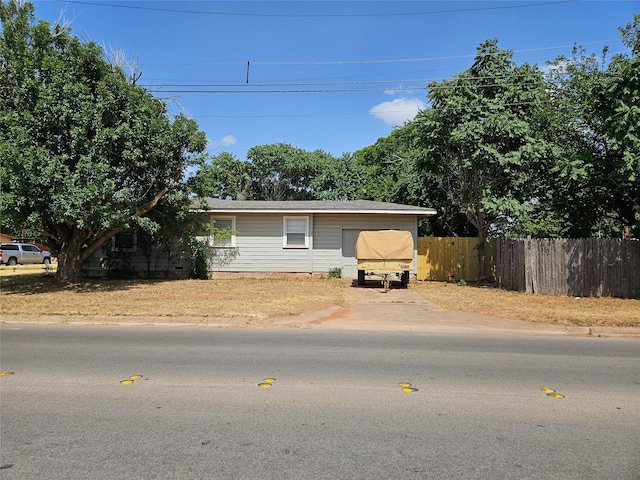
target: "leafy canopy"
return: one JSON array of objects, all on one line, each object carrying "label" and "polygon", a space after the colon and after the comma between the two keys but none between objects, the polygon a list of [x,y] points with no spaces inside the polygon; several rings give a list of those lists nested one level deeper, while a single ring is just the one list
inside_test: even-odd
[{"label": "leafy canopy", "polygon": [[58,279],[64,282],[77,281],[83,263],[110,238],[123,229],[135,226],[151,231],[158,228],[158,223],[146,216],[168,192],[180,184],[184,171],[205,148],[206,140],[194,121],[181,116],[169,120],[165,103],[133,84],[120,68],[105,62],[101,48],[93,43],[82,43],[65,28],[42,21],[35,23],[32,4],[12,1],[0,4],[0,13],[3,29],[0,39],[0,142],[2,195],[0,206],[16,228],[28,224],[40,226],[59,255]]}]

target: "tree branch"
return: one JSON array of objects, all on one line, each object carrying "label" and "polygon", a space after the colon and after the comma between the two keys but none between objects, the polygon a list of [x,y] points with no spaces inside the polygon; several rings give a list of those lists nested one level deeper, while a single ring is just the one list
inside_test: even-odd
[{"label": "tree branch", "polygon": [[177,180],[173,178],[169,180],[169,184],[159,191],[150,202],[141,207],[136,210],[136,216],[142,216],[147,213],[155,207],[164,195],[168,192],[171,187]]}]

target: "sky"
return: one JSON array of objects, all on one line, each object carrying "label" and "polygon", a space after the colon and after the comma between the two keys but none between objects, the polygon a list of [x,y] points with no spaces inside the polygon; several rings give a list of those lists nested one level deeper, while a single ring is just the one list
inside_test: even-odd
[{"label": "sky", "polygon": [[198,1],[34,0],[36,19],[68,24],[78,38],[100,44],[108,55],[124,57],[142,75],[137,82],[167,102],[170,115],[181,113],[195,119],[208,138],[207,152],[214,156],[226,151],[244,160],[250,147],[284,142],[308,151],[319,149],[337,156],[369,146],[426,107],[427,83],[447,79],[471,67],[479,43],[496,37],[500,48],[513,51],[513,61],[541,66],[561,55],[569,56],[575,43],[599,55],[606,44],[611,54],[626,52],[617,29],[633,21],[634,14],[640,14],[640,1],[539,0],[523,1],[326,1]]}]

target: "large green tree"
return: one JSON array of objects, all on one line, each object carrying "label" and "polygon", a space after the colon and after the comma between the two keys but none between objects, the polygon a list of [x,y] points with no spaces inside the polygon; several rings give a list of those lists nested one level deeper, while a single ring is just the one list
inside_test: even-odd
[{"label": "large green tree", "polygon": [[418,122],[408,122],[404,126],[396,128],[386,137],[378,139],[375,144],[357,151],[354,155],[365,168],[367,180],[362,189],[362,198],[380,201],[385,201],[415,205],[421,205],[435,208],[439,214],[420,221],[419,230],[420,235],[451,236],[468,236],[472,234],[470,225],[458,204],[453,203],[442,186],[445,181],[438,169],[421,169],[416,167],[424,154],[424,148],[420,146],[419,126]]},{"label": "large green tree", "polygon": [[443,190],[451,203],[459,206],[471,224],[477,229],[479,240],[478,249],[480,278],[484,278],[484,240],[492,227],[504,230],[514,227],[514,222],[531,214],[543,192],[539,173],[547,175],[549,168],[548,160],[553,157],[552,144],[546,140],[547,124],[543,107],[549,102],[542,73],[537,67],[526,64],[518,66],[512,61],[512,53],[499,48],[495,39],[480,44],[472,67],[451,79],[430,84],[428,97],[430,106],[415,118],[417,137],[424,153],[418,160],[418,168],[424,172],[426,178],[436,175],[443,180],[434,186]]},{"label": "large green tree", "polygon": [[322,150],[306,151],[288,144],[279,143],[252,147],[248,153],[246,161],[238,159],[230,153],[224,152],[201,163],[200,167],[189,180],[189,187],[195,195],[202,197],[228,198],[238,200],[347,200],[357,198],[365,181],[364,170],[351,155],[345,154],[338,158]]},{"label": "large green tree", "polygon": [[551,171],[547,196],[544,202],[560,221],[560,235],[573,237],[588,236],[627,236],[640,234],[640,52],[640,16],[636,16],[634,22],[621,29],[622,39],[630,52],[616,55],[607,62],[607,47],[603,50],[601,58],[586,54],[582,48],[576,47],[571,57],[559,57],[549,64],[548,89],[551,94],[553,107],[549,112],[555,141],[562,151]]},{"label": "large green tree", "polygon": [[227,152],[223,152],[217,155],[202,161],[194,175],[189,178],[188,183],[190,191],[198,197],[209,197],[239,200],[249,200],[252,196],[252,181],[250,169],[250,165],[245,161],[240,160],[232,154]]},{"label": "large green tree", "polygon": [[599,83],[596,89],[594,114],[601,119],[603,136],[606,140],[603,170],[607,186],[613,191],[612,209],[618,217],[625,238],[630,236],[633,228],[635,235],[640,235],[640,15],[636,15],[633,22],[620,29],[622,41],[630,51],[630,54],[618,54],[613,57]]},{"label": "large green tree", "polygon": [[14,224],[27,222],[41,226],[58,257],[57,279],[63,283],[75,283],[81,278],[83,264],[112,237],[124,229],[137,228],[153,231],[160,225],[147,215],[160,203],[165,195],[181,183],[185,170],[206,147],[206,138],[193,121],[178,115],[172,122],[168,117],[166,105],[139,86],[119,68],[105,61],[102,50],[96,44],[81,42],[63,27],[34,19],[33,5],[12,0],[0,4],[0,14],[3,28],[0,42],[0,143],[2,195],[0,199],[3,214],[15,219]]},{"label": "large green tree", "polygon": [[[588,237],[600,234],[610,235],[611,224],[607,220],[607,215],[610,191],[601,181],[602,156],[605,150],[601,122],[593,113],[594,89],[601,74],[601,60],[594,54],[589,55],[577,45],[570,57],[561,56],[548,64],[547,87],[551,97],[551,104],[548,113],[555,142],[563,151],[557,157],[548,177],[548,189],[540,201],[548,209],[556,227],[555,232],[558,236],[577,237]],[[603,54],[603,62],[606,55],[606,50]]]},{"label": "large green tree", "polygon": [[285,143],[274,144],[257,146],[250,148],[247,154],[247,160],[250,165],[253,199],[258,200],[306,200],[314,198],[314,190],[311,188],[315,178],[319,176],[322,170],[322,165],[330,155],[320,151],[309,152]]}]

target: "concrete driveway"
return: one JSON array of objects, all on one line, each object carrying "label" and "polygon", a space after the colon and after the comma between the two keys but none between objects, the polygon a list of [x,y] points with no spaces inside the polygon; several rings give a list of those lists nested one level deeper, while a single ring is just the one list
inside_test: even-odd
[{"label": "concrete driveway", "polygon": [[433,332],[524,332],[544,334],[564,334],[582,336],[640,336],[640,329],[634,328],[576,327],[553,325],[500,318],[470,313],[440,310],[433,304],[426,301],[418,294],[403,288],[393,288],[386,292],[375,283],[363,287],[353,286],[351,301],[344,306],[335,306],[321,311],[307,312],[296,317],[277,318],[269,319],[269,324],[305,328],[356,330],[371,330]]}]

